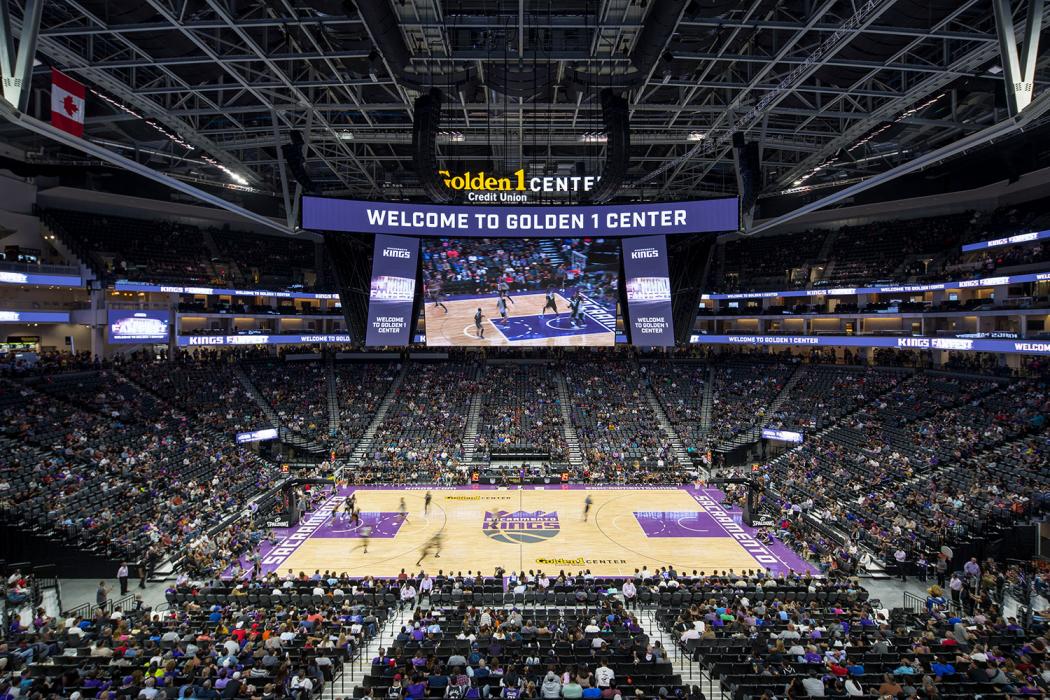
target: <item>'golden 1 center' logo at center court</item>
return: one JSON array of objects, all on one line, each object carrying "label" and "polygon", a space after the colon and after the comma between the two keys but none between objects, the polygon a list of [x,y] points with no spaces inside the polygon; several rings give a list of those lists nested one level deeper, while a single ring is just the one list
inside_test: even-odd
[{"label": "'golden 1 center' logo at center court", "polygon": [[553,512],[547,513],[542,511],[530,512],[521,511],[509,512],[500,510],[493,512],[486,511],[483,521],[483,533],[497,542],[513,544],[532,544],[553,538],[561,531],[557,513]]}]

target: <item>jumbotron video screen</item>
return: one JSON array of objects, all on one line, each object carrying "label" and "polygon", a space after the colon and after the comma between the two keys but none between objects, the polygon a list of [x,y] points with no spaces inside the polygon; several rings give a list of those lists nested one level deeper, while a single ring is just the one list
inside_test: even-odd
[{"label": "jumbotron video screen", "polygon": [[615,344],[620,245],[616,239],[591,238],[481,239],[432,238],[422,240],[422,276],[424,287],[424,312],[427,346],[610,346]]}]

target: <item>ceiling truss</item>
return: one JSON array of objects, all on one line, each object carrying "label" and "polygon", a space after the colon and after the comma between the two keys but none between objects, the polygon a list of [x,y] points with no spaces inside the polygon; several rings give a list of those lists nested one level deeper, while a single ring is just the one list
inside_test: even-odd
[{"label": "ceiling truss", "polygon": [[[633,163],[621,197],[685,197],[736,193],[730,134],[741,128],[761,144],[763,195],[807,184],[872,177],[1009,118],[993,3],[1010,14],[1019,41],[1030,36],[1028,2],[997,0],[880,0],[855,24],[851,20],[865,3],[847,0],[751,0],[747,2],[683,3],[658,59],[640,76],[632,62],[657,3],[632,0],[368,0],[389,3],[415,81],[405,79],[389,56],[377,53],[374,33],[352,3],[335,0],[53,0],[43,4],[34,87],[46,89],[47,71],[55,65],[131,112],[96,103],[88,107],[87,137],[149,150],[152,165],[176,175],[225,178],[208,164],[208,157],[243,176],[254,188],[280,196],[294,188],[279,150],[295,130],[304,136],[307,169],[316,186],[327,193],[363,197],[418,196],[411,151],[412,100],[419,94],[419,75],[446,94],[439,149],[445,165],[501,170],[527,166],[534,174],[600,170],[603,154],[598,92],[609,85],[630,95]],[[498,83],[501,72],[523,67],[551,78],[526,97],[507,96]],[[1036,98],[1048,87],[1047,50],[1034,59],[1033,93]],[[4,0],[11,15],[11,31],[18,31],[28,0]],[[143,123],[148,119],[190,147],[179,145]],[[2,138],[18,138],[7,126]]]}]

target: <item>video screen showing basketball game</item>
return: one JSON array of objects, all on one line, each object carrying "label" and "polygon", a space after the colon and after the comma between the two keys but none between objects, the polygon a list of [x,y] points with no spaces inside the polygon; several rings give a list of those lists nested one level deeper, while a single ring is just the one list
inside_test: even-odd
[{"label": "video screen showing basketball game", "polygon": [[422,239],[422,259],[426,340],[427,346],[610,346],[615,344],[616,308],[620,246],[618,240],[597,238],[553,239],[441,239]]}]

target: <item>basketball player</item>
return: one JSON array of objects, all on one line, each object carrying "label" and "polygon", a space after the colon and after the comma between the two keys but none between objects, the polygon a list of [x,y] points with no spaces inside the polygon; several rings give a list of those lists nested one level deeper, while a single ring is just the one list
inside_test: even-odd
[{"label": "basketball player", "polygon": [[402,523],[407,522],[408,513],[407,508],[404,497],[401,497],[399,504],[399,513],[402,520]]},{"label": "basketball player", "polygon": [[588,521],[589,514],[593,501],[592,497],[587,494],[584,504],[583,521],[586,522]]},{"label": "basketball player", "polygon": [[507,321],[507,304],[506,299],[501,292],[497,302],[497,309],[500,315],[501,322],[506,323]]},{"label": "basketball player", "polygon": [[427,516],[429,515],[430,506],[432,499],[432,493],[428,490],[425,495],[424,500],[424,515]]},{"label": "basketball player", "polygon": [[350,528],[360,527],[361,523],[361,517],[359,509],[355,509],[351,511],[350,520]]},{"label": "basketball player", "polygon": [[486,318],[482,312],[482,310],[479,306],[474,317],[474,321],[476,330],[477,330],[479,339],[484,339],[484,329],[482,325],[482,320]]},{"label": "basketball player", "polygon": [[582,324],[582,316],[580,310],[582,299],[578,290],[575,290],[570,300],[570,317],[571,325],[575,327],[576,326]]},{"label": "basketball player", "polygon": [[556,300],[554,287],[547,287],[545,305],[541,312],[541,316],[545,316],[546,311],[549,307],[554,313],[557,317],[559,314],[556,304]]},{"label": "basketball player", "polygon": [[497,287],[499,294],[512,304],[515,303],[511,297],[509,293],[509,285],[505,279],[501,279]]},{"label": "basketball player", "polygon": [[440,285],[431,285],[429,289],[431,297],[433,303],[432,308],[442,308],[446,315],[449,311],[443,302],[443,295]]},{"label": "basketball player", "polygon": [[363,553],[367,554],[367,550],[372,530],[371,526],[366,525],[359,530],[359,537],[362,543],[351,549],[351,552],[355,551],[360,548],[363,548]]},{"label": "basketball player", "polygon": [[440,558],[440,552],[442,548],[443,536],[440,531],[434,534],[423,547],[419,559],[416,564],[416,566],[420,566],[429,553],[433,553],[435,558]]}]

